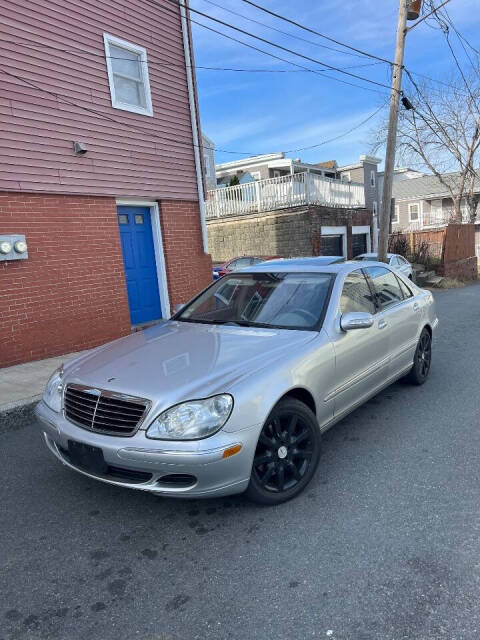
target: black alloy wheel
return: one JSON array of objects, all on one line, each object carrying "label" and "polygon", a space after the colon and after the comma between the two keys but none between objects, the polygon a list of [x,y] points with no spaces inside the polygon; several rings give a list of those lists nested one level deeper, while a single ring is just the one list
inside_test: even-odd
[{"label": "black alloy wheel", "polygon": [[426,381],[430,370],[432,357],[432,341],[431,336],[428,330],[424,328],[421,333],[415,354],[413,367],[408,375],[408,380],[414,384],[421,385]]},{"label": "black alloy wheel", "polygon": [[320,455],[320,431],[314,414],[305,404],[293,398],[287,398],[280,401],[268,417],[260,434],[253,462],[251,480],[246,493],[251,500],[265,504],[277,504],[290,499],[302,491],[311,479],[317,466]]}]

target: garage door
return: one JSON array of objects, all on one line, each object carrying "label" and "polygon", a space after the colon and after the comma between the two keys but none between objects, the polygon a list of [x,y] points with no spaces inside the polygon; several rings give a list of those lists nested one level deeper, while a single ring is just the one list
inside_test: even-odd
[{"label": "garage door", "polygon": [[354,234],[352,237],[352,252],[354,258],[359,255],[367,252],[367,234]]},{"label": "garage door", "polygon": [[321,255],[328,256],[343,256],[343,238],[341,234],[337,235],[321,235]]}]

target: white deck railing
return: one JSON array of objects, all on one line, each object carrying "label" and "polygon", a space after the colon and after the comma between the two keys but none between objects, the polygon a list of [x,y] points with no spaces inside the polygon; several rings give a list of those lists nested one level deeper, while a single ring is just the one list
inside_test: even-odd
[{"label": "white deck railing", "polygon": [[[402,225],[394,224],[392,228],[395,231],[400,231],[404,232],[409,231],[416,231],[440,228],[447,226],[449,223],[458,221],[453,210],[454,209],[445,209],[441,211],[425,213],[421,214],[418,220],[409,222]],[[468,217],[466,213],[462,212],[462,218],[461,222],[468,223]]]},{"label": "white deck railing", "polygon": [[241,184],[209,191],[206,206],[206,219],[212,219],[273,210],[300,205],[314,204],[337,207],[360,207],[365,206],[364,185],[359,183],[344,182],[305,172]]}]

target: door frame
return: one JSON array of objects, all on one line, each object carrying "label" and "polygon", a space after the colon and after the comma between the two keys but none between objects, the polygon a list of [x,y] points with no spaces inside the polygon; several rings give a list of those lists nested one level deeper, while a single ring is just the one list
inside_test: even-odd
[{"label": "door frame", "polygon": [[116,206],[129,206],[148,207],[150,211],[153,241],[157,276],[160,299],[162,318],[167,319],[171,317],[168,289],[168,283],[164,253],[163,241],[161,228],[159,206],[158,202],[138,199],[116,199]]},{"label": "door frame", "polygon": [[321,236],[334,235],[342,235],[342,245],[343,257],[347,259],[347,226],[321,226]]},{"label": "door frame", "polygon": [[370,253],[372,251],[371,244],[371,236],[370,225],[366,225],[362,226],[352,226],[352,236],[354,235],[358,235],[363,234],[367,235],[367,248],[366,253]]}]

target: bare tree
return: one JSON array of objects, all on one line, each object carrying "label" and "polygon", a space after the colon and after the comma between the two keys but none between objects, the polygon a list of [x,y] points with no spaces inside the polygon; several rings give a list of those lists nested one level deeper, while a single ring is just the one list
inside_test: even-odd
[{"label": "bare tree", "polygon": [[[447,80],[436,82],[426,80],[419,82],[406,70],[407,77],[410,81],[409,86],[405,91],[413,108],[400,109],[397,142],[397,162],[423,167],[432,173],[450,196],[453,202],[454,217],[458,220],[462,220],[461,205],[463,200],[467,207],[470,221],[475,222],[477,207],[480,201],[480,174],[479,170],[480,140],[480,68],[476,67],[478,71],[467,76],[462,72],[455,73]],[[376,141],[375,146],[377,150],[383,145],[385,138],[385,128],[375,134]]]}]

